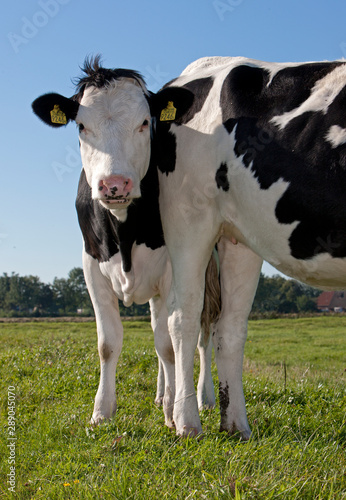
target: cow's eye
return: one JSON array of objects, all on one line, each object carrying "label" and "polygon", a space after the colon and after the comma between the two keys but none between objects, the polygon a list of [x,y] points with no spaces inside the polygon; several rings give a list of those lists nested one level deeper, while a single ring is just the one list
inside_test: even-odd
[{"label": "cow's eye", "polygon": [[149,123],[150,122],[146,119],[145,119],[139,129],[139,132],[143,132],[144,130],[148,129]]},{"label": "cow's eye", "polygon": [[82,132],[84,129],[85,128],[83,124],[81,122],[79,125],[79,132]]}]

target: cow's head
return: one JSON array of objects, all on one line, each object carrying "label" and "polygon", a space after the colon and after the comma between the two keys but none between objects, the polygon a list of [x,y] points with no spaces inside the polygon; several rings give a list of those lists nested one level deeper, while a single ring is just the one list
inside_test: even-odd
[{"label": "cow's head", "polygon": [[[153,119],[166,108],[168,121],[178,120],[192,104],[193,96],[189,91],[181,88],[167,87],[157,94],[153,94],[148,91],[141,75],[136,71],[120,69],[109,70],[100,66],[100,58],[98,56],[91,60],[86,60],[83,70],[85,75],[77,81],[77,92],[71,99],[52,92],[36,99],[32,104],[33,110],[45,123],[53,127],[60,127],[74,120],[78,127],[82,162],[88,183],[92,190],[92,197],[120,219],[126,218],[126,210],[133,199],[140,196],[140,183],[147,171],[150,162],[151,144],[151,130]],[[170,113],[170,102],[174,102],[175,116]]]}]

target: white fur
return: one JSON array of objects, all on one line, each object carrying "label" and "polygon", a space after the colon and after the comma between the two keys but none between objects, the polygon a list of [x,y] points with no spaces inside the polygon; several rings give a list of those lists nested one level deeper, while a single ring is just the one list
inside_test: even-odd
[{"label": "white fur", "polygon": [[330,142],[333,148],[335,148],[341,145],[346,143],[346,129],[343,128],[337,125],[332,125],[334,126],[331,126],[326,136],[326,140]]},{"label": "white fur", "polygon": [[[120,175],[132,179],[133,187],[130,198],[140,197],[140,182],[148,168],[150,156],[150,128],[141,129],[143,122],[150,119],[149,106],[144,96],[142,87],[136,84],[133,80],[122,78],[111,83],[107,87],[100,89],[90,88],[85,90],[76,119],[77,124],[83,124],[85,128],[80,134],[81,156],[88,183],[92,187],[92,199],[101,199],[101,194],[98,188],[100,181],[112,175]],[[116,216],[120,211],[120,219],[125,220],[121,213],[127,210],[119,208],[115,212]]]}]

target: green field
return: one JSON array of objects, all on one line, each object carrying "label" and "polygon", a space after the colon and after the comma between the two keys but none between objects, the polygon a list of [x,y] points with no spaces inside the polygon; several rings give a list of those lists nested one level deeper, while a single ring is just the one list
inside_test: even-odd
[{"label": "green field", "polygon": [[[164,427],[162,410],[153,405],[156,387],[157,364],[150,324],[146,322],[125,322],[124,345],[117,372],[118,411],[114,419],[94,429],[89,424],[98,383],[99,368],[95,323],[9,323],[0,325],[0,355],[1,387],[0,498],[33,499],[132,499],[136,500],[175,499],[346,499],[346,436],[345,423],[346,401],[346,316],[250,321],[244,361],[244,386],[249,422],[253,432],[251,440],[245,443],[218,431],[220,411],[204,411],[201,416],[205,434],[202,440],[176,438],[175,434]],[[8,480],[11,466],[15,468],[15,492],[10,492]],[[8,425],[15,412],[15,429]],[[213,364],[214,381],[217,388],[216,368]],[[196,377],[199,359],[196,355]]]}]

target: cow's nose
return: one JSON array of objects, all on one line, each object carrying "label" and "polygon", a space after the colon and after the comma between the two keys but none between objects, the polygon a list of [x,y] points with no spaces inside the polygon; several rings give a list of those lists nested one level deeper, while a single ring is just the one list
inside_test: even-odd
[{"label": "cow's nose", "polygon": [[132,189],[133,185],[132,180],[123,176],[119,175],[115,175],[106,178],[100,181],[98,189],[101,193],[101,197],[124,197],[128,196]]}]

